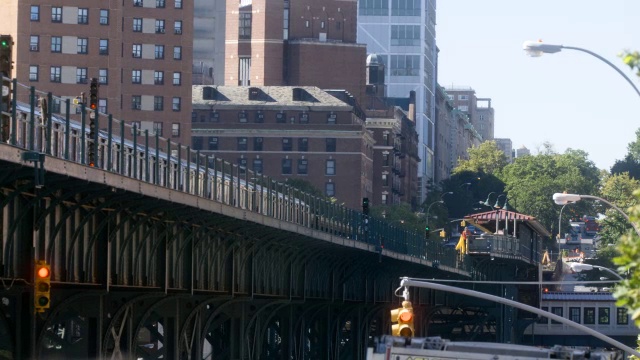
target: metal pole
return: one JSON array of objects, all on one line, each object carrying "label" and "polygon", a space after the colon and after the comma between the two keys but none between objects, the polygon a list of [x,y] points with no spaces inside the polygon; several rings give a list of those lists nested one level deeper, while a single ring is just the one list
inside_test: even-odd
[{"label": "metal pole", "polygon": [[558,236],[557,240],[558,248],[558,255],[559,257],[561,252],[560,249],[560,237],[562,236],[561,233],[561,219],[563,210],[565,206],[570,204],[572,203],[568,203],[564,205],[563,205],[560,212],[559,217]]},{"label": "metal pole", "polygon": [[539,315],[564,324],[571,327],[582,331],[614,346],[635,356],[640,356],[640,352],[617,341],[595,330],[583,325],[549,312],[522,303],[496,296],[480,292],[457,287],[433,283],[431,282],[403,277],[401,280],[400,286],[405,288],[405,292],[409,286],[457,293],[463,295],[474,297],[507,305]]}]

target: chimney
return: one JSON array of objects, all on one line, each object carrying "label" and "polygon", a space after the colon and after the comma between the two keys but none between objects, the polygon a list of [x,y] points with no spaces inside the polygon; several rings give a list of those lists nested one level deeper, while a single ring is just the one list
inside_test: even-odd
[{"label": "chimney", "polygon": [[416,121],[416,95],[415,91],[411,90],[409,96],[409,97],[408,118],[415,123]]}]

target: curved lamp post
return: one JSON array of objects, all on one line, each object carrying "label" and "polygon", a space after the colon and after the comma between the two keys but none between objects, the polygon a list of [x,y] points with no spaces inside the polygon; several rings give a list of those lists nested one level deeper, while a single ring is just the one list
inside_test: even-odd
[{"label": "curved lamp post", "polygon": [[588,195],[569,194],[561,193],[554,193],[553,198],[554,202],[558,205],[565,205],[569,203],[574,203],[583,199],[593,199],[601,201],[607,204],[619,212],[631,225],[634,229],[637,235],[640,237],[640,231],[635,223],[631,221],[627,214],[625,213],[618,207],[612,203],[602,198],[596,196]]},{"label": "curved lamp post", "polygon": [[565,263],[575,272],[580,272],[584,270],[588,271],[591,270],[595,269],[608,271],[610,273],[616,276],[619,280],[624,280],[624,278],[614,271],[606,267],[596,265],[581,263],[574,262],[570,263]]},{"label": "curved lamp post", "polygon": [[453,192],[446,192],[441,195],[440,200],[433,202],[428,206],[426,214],[426,227],[430,226],[429,225],[429,215],[431,207],[436,204],[440,203],[444,203],[444,199],[443,201],[444,196],[453,194]]},{"label": "curved lamp post", "polygon": [[532,57],[539,57],[546,53],[555,53],[559,52],[563,49],[577,50],[591,55],[606,63],[619,73],[633,88],[640,97],[640,91],[628,76],[612,63],[603,57],[593,52],[583,48],[569,46],[546,44],[542,42],[528,41],[523,42],[523,49],[526,53],[528,55]]},{"label": "curved lamp post", "polygon": [[560,211],[558,224],[559,222],[558,231],[558,236],[557,240],[558,248],[558,255],[559,257],[561,252],[560,249],[560,239],[562,235],[561,234],[561,225],[562,213],[564,209],[564,207],[570,204],[573,204],[573,202],[566,202],[562,207]]}]

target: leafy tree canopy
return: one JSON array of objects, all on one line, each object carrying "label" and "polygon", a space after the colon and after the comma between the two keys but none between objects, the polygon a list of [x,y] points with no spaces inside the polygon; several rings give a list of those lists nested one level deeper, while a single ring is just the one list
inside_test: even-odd
[{"label": "leafy tree canopy", "polygon": [[[634,321],[636,326],[640,326],[640,240],[634,230],[628,230],[620,239],[618,245],[620,256],[614,258],[614,263],[619,265],[618,271],[622,274],[629,273],[627,279],[619,283],[615,288],[614,296],[617,298],[617,305],[627,307],[630,311],[631,317]],[[640,205],[633,205],[628,211],[629,219],[637,225],[635,226],[640,226]],[[633,194],[635,198],[636,203],[640,204],[640,189],[636,189]]]},{"label": "leafy tree canopy", "polygon": [[453,169],[453,174],[456,174],[467,171],[494,175],[499,173],[507,164],[507,158],[503,151],[498,148],[495,141],[485,141],[477,147],[468,150],[469,158],[468,160],[464,159],[459,161],[457,166]]}]

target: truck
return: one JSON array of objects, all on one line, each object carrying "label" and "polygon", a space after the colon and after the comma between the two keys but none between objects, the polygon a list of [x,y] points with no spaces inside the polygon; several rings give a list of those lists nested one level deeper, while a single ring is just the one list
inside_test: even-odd
[{"label": "truck", "polygon": [[547,359],[553,358],[578,360],[582,359],[601,360],[615,360],[622,359],[622,353],[601,349],[591,349],[587,347],[572,347],[556,345],[550,348],[522,345],[479,342],[462,342],[446,340],[438,336],[434,337],[412,338],[384,335],[378,341],[374,341],[374,346],[367,349],[367,360],[497,360],[524,360]]}]

